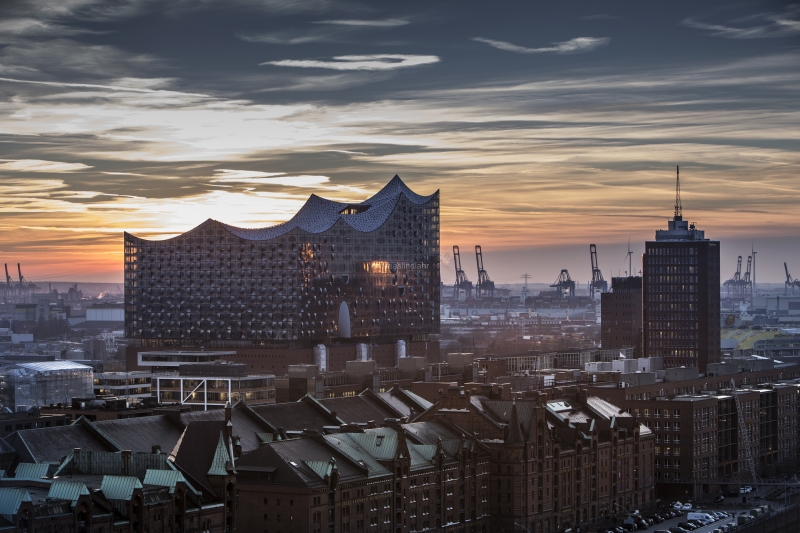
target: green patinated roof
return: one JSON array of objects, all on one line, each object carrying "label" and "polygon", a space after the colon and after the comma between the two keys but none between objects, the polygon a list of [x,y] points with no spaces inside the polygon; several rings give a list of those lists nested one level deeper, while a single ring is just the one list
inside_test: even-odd
[{"label": "green patinated roof", "polygon": [[174,493],[176,484],[179,482],[183,482],[189,490],[198,495],[200,494],[185,478],[181,472],[176,470],[166,470],[148,469],[146,472],[143,483],[145,485],[152,485],[164,487],[169,487],[169,492]]},{"label": "green patinated roof", "polygon": [[[351,434],[335,434],[323,436],[325,440],[338,451],[354,462],[368,469],[368,478],[392,474],[389,470],[378,462],[378,460],[361,447],[358,442],[350,438]],[[372,435],[373,440],[376,437]]]},{"label": "green patinated roof", "polygon": [[15,474],[15,478],[20,479],[25,479],[36,480],[47,476],[50,465],[46,463],[37,464],[35,463],[20,463],[17,467]]},{"label": "green patinated roof", "polygon": [[274,438],[274,437],[273,433],[264,433],[260,432],[255,434],[257,435],[257,436],[262,443],[266,443],[273,442]]},{"label": "green patinated roof", "polygon": [[330,476],[333,471],[335,467],[335,461],[331,460],[332,461],[305,461],[305,464],[310,468],[323,480]]},{"label": "green patinated roof", "polygon": [[437,450],[437,445],[420,445],[412,443],[407,443],[410,454],[411,462],[411,469],[414,470],[420,468],[430,467]]},{"label": "green patinated roof", "polygon": [[89,491],[84,483],[61,480],[54,480],[50,488],[48,495],[49,498],[69,501],[75,504],[81,495],[90,495]]},{"label": "green patinated roof", "polygon": [[13,522],[22,502],[32,502],[31,498],[28,492],[24,488],[4,487],[0,489],[0,515]]},{"label": "green patinated roof", "polygon": [[227,449],[225,443],[222,432],[220,432],[219,439],[210,468],[206,475],[219,475],[223,476],[228,475],[227,465],[231,460]]},{"label": "green patinated roof", "polygon": [[127,476],[107,475],[103,477],[100,489],[106,498],[110,500],[128,500],[132,497],[134,490],[144,488],[139,479],[133,476]]}]

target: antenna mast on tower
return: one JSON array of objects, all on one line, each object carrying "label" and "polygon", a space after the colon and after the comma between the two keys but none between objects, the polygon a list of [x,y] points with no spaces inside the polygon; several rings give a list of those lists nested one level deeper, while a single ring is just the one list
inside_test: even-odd
[{"label": "antenna mast on tower", "polygon": [[676,199],[674,217],[675,220],[682,220],[682,208],[680,196],[679,166],[676,166],[677,175],[676,178]]}]

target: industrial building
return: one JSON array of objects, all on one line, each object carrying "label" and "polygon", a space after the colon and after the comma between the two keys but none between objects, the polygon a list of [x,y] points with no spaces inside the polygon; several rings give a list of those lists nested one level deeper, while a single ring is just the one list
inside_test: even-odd
[{"label": "industrial building", "polygon": [[656,241],[647,241],[643,258],[643,331],[644,353],[646,357],[663,357],[666,367],[696,366],[704,373],[708,364],[719,362],[721,358],[720,339],[720,242],[706,239],[703,231],[683,220],[679,177],[676,186],[676,199],[674,217],[669,221],[667,230],[656,230]]},{"label": "industrial building", "polygon": [[372,342],[425,341],[428,335],[439,331],[439,193],[420,197],[395,176],[381,191],[363,202],[349,204],[331,201],[313,195],[290,221],[269,228],[243,229],[209,219],[201,225],[177,237],[162,241],[149,241],[126,233],[124,239],[125,311],[125,337],[134,344],[151,348],[189,346],[221,348],[270,347],[274,348],[307,347],[338,339],[368,339]]}]

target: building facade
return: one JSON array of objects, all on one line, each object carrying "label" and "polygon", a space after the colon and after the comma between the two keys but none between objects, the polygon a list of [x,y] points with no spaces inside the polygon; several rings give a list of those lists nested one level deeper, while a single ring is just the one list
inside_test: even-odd
[{"label": "building facade", "polygon": [[642,331],[642,278],[638,276],[631,276],[627,277],[612,277],[611,292],[601,293],[601,343],[604,349],[634,346],[633,356],[637,358],[642,357],[641,339]]},{"label": "building facade", "polygon": [[210,220],[180,236],[162,241],[148,241],[125,233],[125,337],[142,346],[163,347],[185,346],[240,347],[303,347],[341,338],[362,338],[377,342],[389,340],[427,340],[427,335],[439,331],[439,194],[417,196],[396,175],[382,190],[364,202],[349,204],[336,202],[313,196],[289,222],[268,228],[244,229]]},{"label": "building facade", "polygon": [[720,242],[706,239],[703,231],[696,229],[695,225],[683,220],[678,187],[674,218],[668,222],[668,230],[656,230],[656,241],[646,241],[643,259],[643,336],[645,357],[664,357],[665,368],[685,366],[697,366],[704,373],[707,365],[721,361],[720,329]]}]

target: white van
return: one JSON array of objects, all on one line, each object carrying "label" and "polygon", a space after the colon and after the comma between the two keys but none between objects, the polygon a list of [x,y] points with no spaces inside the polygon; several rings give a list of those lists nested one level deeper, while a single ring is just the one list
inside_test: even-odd
[{"label": "white van", "polygon": [[708,524],[715,522],[715,520],[712,516],[707,513],[703,512],[689,512],[686,516],[686,520],[698,520],[702,522],[707,525]]}]

